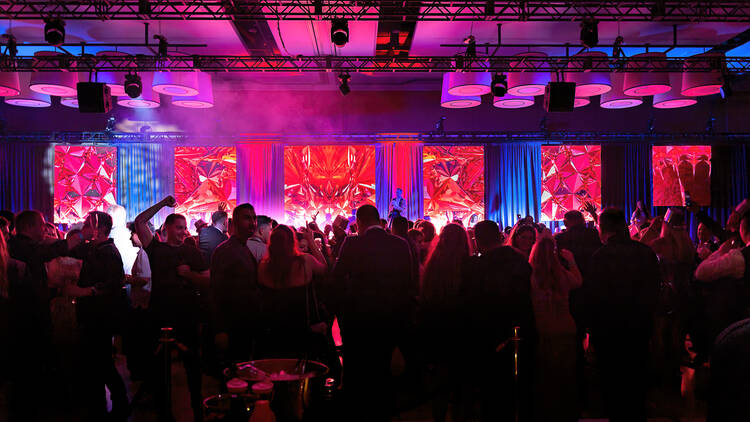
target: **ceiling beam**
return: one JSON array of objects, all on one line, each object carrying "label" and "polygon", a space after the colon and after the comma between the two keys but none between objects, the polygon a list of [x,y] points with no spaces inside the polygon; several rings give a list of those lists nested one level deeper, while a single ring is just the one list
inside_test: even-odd
[{"label": "ceiling beam", "polygon": [[484,57],[444,56],[422,56],[418,57],[394,56],[225,56],[202,55],[158,57],[141,55],[129,56],[102,56],[66,56],[20,57],[12,58],[5,56],[0,59],[0,71],[20,72],[57,71],[193,71],[197,70],[215,72],[447,72],[460,70],[475,72],[585,72],[589,71],[606,72],[619,72],[624,70],[625,63],[628,62],[627,72],[673,72],[677,69],[689,72],[704,72],[720,70],[727,74],[739,74],[750,71],[750,57],[738,57],[718,58],[713,57],[691,58],[692,65],[683,69],[684,59],[671,57],[657,60],[649,58],[600,58],[568,56],[530,57],[500,56]]},{"label": "ceiling beam", "polygon": [[431,0],[365,0],[357,2],[344,0],[149,0],[147,9],[139,8],[140,0],[111,1],[55,0],[4,0],[0,6],[0,15],[12,19],[37,19],[53,16],[66,19],[109,20],[141,20],[145,19],[164,20],[234,20],[238,19],[261,20],[302,20],[344,18],[349,20],[432,21],[564,21],[579,20],[583,17],[593,17],[600,21],[654,21],[682,23],[695,22],[750,22],[750,0],[682,1],[601,0],[589,1],[571,0],[563,1]]}]

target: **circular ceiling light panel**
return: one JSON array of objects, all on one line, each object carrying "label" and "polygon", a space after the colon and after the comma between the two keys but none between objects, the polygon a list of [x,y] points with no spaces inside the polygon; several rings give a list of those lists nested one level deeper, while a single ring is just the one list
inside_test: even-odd
[{"label": "circular ceiling light panel", "polygon": [[[661,94],[667,92],[672,88],[669,82],[669,73],[658,70],[667,68],[666,53],[644,53],[638,54],[628,59],[623,84],[623,94],[630,96],[647,96]],[[653,69],[654,71],[627,72],[628,69]]]},{"label": "circular ceiling light panel", "polygon": [[538,62],[526,62],[522,58],[543,58],[548,56],[544,53],[538,52],[529,52],[515,55],[522,60],[512,62],[511,67],[515,70],[507,73],[508,89],[508,94],[515,96],[533,96],[544,95],[545,88],[547,84],[551,79],[550,73],[546,72],[536,72],[532,70],[538,67]]},{"label": "circular ceiling light panel", "polygon": [[612,86],[609,71],[608,55],[603,52],[585,52],[573,56],[567,67],[573,71],[565,73],[565,81],[576,83],[575,97],[587,97],[601,95],[611,90]]},{"label": "circular ceiling light panel", "polygon": [[491,91],[492,74],[488,72],[450,72],[449,76],[448,93],[454,96],[479,96],[487,94]]}]

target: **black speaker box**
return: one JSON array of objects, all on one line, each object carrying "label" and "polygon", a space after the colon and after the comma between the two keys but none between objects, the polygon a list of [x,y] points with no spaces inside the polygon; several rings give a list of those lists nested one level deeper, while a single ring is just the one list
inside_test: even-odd
[{"label": "black speaker box", "polygon": [[110,87],[106,83],[90,82],[79,82],[77,85],[77,91],[79,111],[83,113],[108,113],[112,108],[112,100]]},{"label": "black speaker box", "polygon": [[545,110],[549,112],[568,112],[573,111],[575,99],[575,83],[571,82],[549,82],[545,88],[544,105]]}]

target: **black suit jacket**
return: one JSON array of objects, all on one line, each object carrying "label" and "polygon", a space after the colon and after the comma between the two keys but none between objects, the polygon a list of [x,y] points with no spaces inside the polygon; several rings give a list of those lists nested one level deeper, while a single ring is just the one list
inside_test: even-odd
[{"label": "black suit jacket", "polygon": [[566,249],[572,252],[579,268],[584,274],[587,269],[593,255],[602,245],[600,240],[598,231],[594,229],[582,225],[570,228],[563,232],[555,235],[555,239],[558,249]]},{"label": "black suit jacket", "polygon": [[360,236],[347,237],[341,248],[338,260],[334,268],[335,288],[337,295],[334,306],[341,324],[342,332],[353,326],[370,327],[402,326],[410,321],[415,307],[415,298],[418,292],[418,282],[412,277],[411,253],[406,241],[379,228],[373,227]]},{"label": "black suit jacket", "polygon": [[220,244],[228,239],[228,236],[213,226],[209,226],[200,231],[198,245],[205,262],[207,265],[211,263],[211,258],[214,251]]},{"label": "black suit jacket", "polygon": [[611,237],[604,246],[593,255],[589,270],[584,279],[581,302],[586,324],[591,330],[592,336],[615,338],[621,337],[626,342],[632,334],[648,342],[658,299],[661,277],[657,255],[647,246],[631,239],[625,233]]}]

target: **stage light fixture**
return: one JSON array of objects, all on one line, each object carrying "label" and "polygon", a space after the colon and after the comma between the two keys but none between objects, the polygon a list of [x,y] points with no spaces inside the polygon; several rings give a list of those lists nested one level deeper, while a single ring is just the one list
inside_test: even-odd
[{"label": "stage light fixture", "polygon": [[491,86],[491,91],[495,97],[502,97],[506,95],[508,86],[507,79],[507,75],[500,73],[495,75],[494,75]]},{"label": "stage light fixture", "polygon": [[331,25],[331,39],[334,44],[339,47],[342,47],[348,43],[349,39],[349,34],[348,21],[344,19],[333,19]]},{"label": "stage light fixture", "polygon": [[135,98],[139,97],[142,93],[142,81],[140,76],[136,74],[125,74],[125,80],[124,89],[127,95],[131,98]]},{"label": "stage light fixture", "polygon": [[351,90],[348,83],[350,79],[350,75],[347,73],[343,73],[338,76],[338,78],[340,82],[339,89],[342,94],[345,95],[350,94]]},{"label": "stage light fixture", "polygon": [[44,33],[45,41],[54,46],[60,46],[64,43],[65,39],[65,23],[62,19],[56,18],[45,18],[44,21],[45,22]]},{"label": "stage light fixture", "polygon": [[141,15],[147,15],[151,14],[151,7],[150,0],[139,0],[138,5],[138,13]]},{"label": "stage light fixture", "polygon": [[588,48],[592,48],[598,45],[598,22],[592,17],[584,17],[580,25],[581,30],[580,33],[580,40],[583,46]]}]

